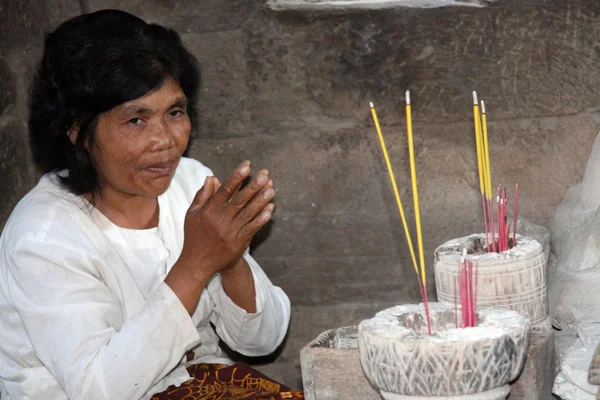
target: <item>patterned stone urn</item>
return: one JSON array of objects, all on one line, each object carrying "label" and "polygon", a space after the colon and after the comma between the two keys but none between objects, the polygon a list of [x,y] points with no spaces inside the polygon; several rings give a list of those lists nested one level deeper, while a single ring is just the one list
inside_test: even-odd
[{"label": "patterned stone urn", "polygon": [[534,238],[517,235],[517,246],[501,253],[485,252],[485,234],[474,234],[449,241],[436,248],[434,265],[436,288],[438,301],[450,304],[454,304],[455,279],[459,274],[458,265],[463,253],[463,249],[467,249],[469,260],[478,265],[477,292],[477,306],[507,307],[519,312],[527,317],[533,327],[541,326],[545,324],[549,325],[548,311],[546,261],[543,248]]},{"label": "patterned stone urn", "polygon": [[390,308],[377,313],[375,317],[361,322],[358,331],[358,343],[362,368],[368,380],[386,400],[419,399],[453,399],[496,400],[505,399],[510,391],[509,382],[517,378],[524,364],[529,340],[529,320],[517,312],[506,308],[483,308],[477,311],[477,327],[456,329],[456,318],[460,319],[460,309],[457,316],[453,306],[441,303],[430,303],[432,335],[427,334],[427,324],[423,305],[403,305]]}]

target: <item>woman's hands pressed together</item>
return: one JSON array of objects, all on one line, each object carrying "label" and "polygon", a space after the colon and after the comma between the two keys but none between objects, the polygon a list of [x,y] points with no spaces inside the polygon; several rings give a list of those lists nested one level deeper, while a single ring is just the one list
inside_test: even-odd
[{"label": "woman's hands pressed together", "polygon": [[186,214],[184,230],[184,244],[180,257],[164,280],[180,299],[190,314],[194,311],[202,291],[214,274],[223,271],[231,282],[223,287],[235,302],[236,293],[229,293],[238,287],[246,292],[254,293],[253,284],[248,291],[248,279],[252,280],[252,275],[242,256],[256,233],[270,220],[274,205],[271,201],[274,196],[273,182],[269,177],[269,170],[262,169],[245,187],[241,188],[243,182],[250,174],[250,161],[245,161],[221,184],[216,177],[208,177],[204,185],[197,193]]}]

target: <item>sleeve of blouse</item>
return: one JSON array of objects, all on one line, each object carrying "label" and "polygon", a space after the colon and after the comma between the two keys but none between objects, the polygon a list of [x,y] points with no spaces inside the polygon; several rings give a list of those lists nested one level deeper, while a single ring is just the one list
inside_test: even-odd
[{"label": "sleeve of blouse", "polygon": [[282,342],[287,332],[290,318],[290,301],[281,288],[274,286],[259,265],[246,251],[244,257],[253,273],[256,296],[256,313],[249,313],[235,304],[225,292],[222,286],[220,275],[215,277],[208,285],[208,291],[215,304],[211,320],[215,326],[218,335],[231,349],[247,356],[259,356],[266,355],[274,351]]},{"label": "sleeve of blouse", "polygon": [[120,303],[103,282],[94,265],[105,260],[92,259],[82,251],[60,244],[41,243],[28,239],[22,239],[7,257],[7,266],[3,270],[3,284],[7,297],[19,313],[37,356],[54,376],[71,399],[139,399],[178,364],[185,352],[199,342],[199,335],[189,315],[177,297],[164,282],[146,300],[146,304],[134,318],[124,321]]}]

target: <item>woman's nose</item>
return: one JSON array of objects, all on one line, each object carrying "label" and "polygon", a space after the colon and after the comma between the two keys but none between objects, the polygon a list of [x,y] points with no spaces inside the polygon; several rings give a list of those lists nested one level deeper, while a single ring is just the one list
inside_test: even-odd
[{"label": "woman's nose", "polygon": [[169,125],[167,121],[164,120],[157,124],[157,125],[153,131],[152,141],[156,150],[160,150],[167,149],[175,145],[175,134],[172,129]]}]

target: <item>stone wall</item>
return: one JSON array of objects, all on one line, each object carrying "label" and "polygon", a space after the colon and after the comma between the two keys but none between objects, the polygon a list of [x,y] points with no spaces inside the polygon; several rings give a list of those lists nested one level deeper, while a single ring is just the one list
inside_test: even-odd
[{"label": "stone wall", "polygon": [[202,119],[188,153],[208,165],[223,179],[242,159],[251,159],[255,167],[270,167],[277,186],[277,209],[273,223],[257,238],[254,254],[275,283],[285,289],[293,302],[293,318],[288,339],[280,352],[260,368],[287,383],[299,386],[299,349],[325,329],[354,324],[391,304],[418,300],[413,268],[367,103],[375,102],[388,145],[409,221],[413,221],[404,120],[404,90],[412,90],[416,157],[426,258],[432,283],[432,258],[435,247],[449,239],[483,230],[472,126],[471,90],[476,90],[487,103],[493,183],[520,184],[520,215],[547,227],[568,186],[580,180],[598,127],[596,108],[600,103],[600,45],[600,3],[595,0],[506,0],[486,8],[398,9],[327,13],[275,12],[264,7],[265,0],[80,0],[49,0],[38,2],[19,0],[0,6],[0,25],[7,26],[0,38],[0,227],[16,202],[38,179],[27,148],[26,129],[27,85],[41,50],[42,33],[66,17],[103,8],[122,8],[147,20],[176,28],[203,67]]}]

